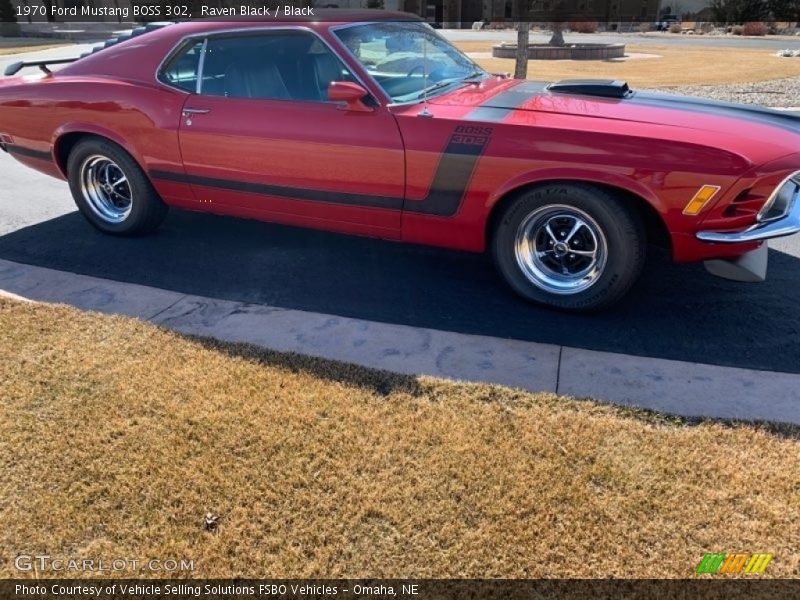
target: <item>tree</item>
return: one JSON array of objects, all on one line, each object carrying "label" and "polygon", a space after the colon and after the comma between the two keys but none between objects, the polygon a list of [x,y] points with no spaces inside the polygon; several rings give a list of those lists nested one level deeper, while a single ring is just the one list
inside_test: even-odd
[{"label": "tree", "polygon": [[[585,13],[575,8],[579,3],[574,0],[556,0],[545,2],[532,2],[528,0],[514,1],[518,22],[517,48],[514,78],[526,78],[527,74],[529,36],[531,21],[542,22],[549,22],[552,34],[548,44],[551,46],[562,47],[566,45],[563,32],[566,23],[577,18],[587,20]],[[800,0],[783,0],[787,1],[800,1]]]},{"label": "tree", "polygon": [[768,17],[769,13],[769,8],[767,0],[712,0],[710,7],[714,20],[719,23],[738,23],[762,21]]},{"label": "tree", "polygon": [[564,23],[560,21],[551,23],[552,35],[548,43],[551,46],[562,47],[566,44],[563,35]]},{"label": "tree", "polygon": [[800,0],[767,0],[768,6],[773,19],[777,21],[786,21],[793,22],[800,21]]},{"label": "tree", "polygon": [[0,35],[9,36],[16,36],[20,35],[20,30],[17,22],[15,10],[11,0],[0,0]]},{"label": "tree", "polygon": [[48,22],[55,22],[55,17],[52,12],[53,6],[53,0],[42,0],[42,4],[44,5],[46,13],[46,18]]},{"label": "tree", "polygon": [[528,20],[547,23],[552,31],[552,35],[548,43],[549,46],[563,47],[565,44],[563,33],[565,27],[565,23],[575,20],[589,20],[584,16],[586,15],[575,7],[579,4],[576,0],[549,0],[545,2],[533,2],[527,9]]},{"label": "tree", "polygon": [[522,21],[518,23],[517,44],[517,49],[515,63],[514,77],[518,79],[527,79],[528,55],[529,36],[530,28],[530,22],[526,21]]}]

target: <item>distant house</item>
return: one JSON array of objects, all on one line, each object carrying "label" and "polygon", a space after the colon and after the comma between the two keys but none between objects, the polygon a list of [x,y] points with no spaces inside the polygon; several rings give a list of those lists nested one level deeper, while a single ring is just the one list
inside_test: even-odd
[{"label": "distant house", "polygon": [[[445,27],[450,26],[471,25],[474,21],[485,20],[492,22],[528,20],[541,22],[587,20],[610,23],[651,23],[657,21],[661,0],[532,0],[528,3],[517,0],[400,0],[399,10],[419,15],[430,21],[443,23]],[[526,7],[529,12],[525,15]]]}]

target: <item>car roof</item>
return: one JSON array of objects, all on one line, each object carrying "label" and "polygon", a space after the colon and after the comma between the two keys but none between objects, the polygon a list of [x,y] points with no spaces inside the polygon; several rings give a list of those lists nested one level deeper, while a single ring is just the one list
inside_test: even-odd
[{"label": "car roof", "polygon": [[[339,26],[352,23],[387,22],[425,22],[420,17],[408,13],[388,11],[377,9],[314,9],[314,16],[303,17],[299,16],[273,18],[267,17],[240,18],[222,17],[179,22],[162,22],[150,24],[151,30],[113,38],[70,65],[59,71],[63,75],[97,75],[145,81],[150,79],[153,71],[175,45],[182,39],[220,32],[277,27],[304,27],[321,32],[333,26]],[[135,58],[130,57],[133,50],[137,53]]]},{"label": "car roof", "polygon": [[166,28],[171,33],[184,35],[215,31],[219,29],[226,29],[296,25],[301,25],[314,28],[327,28],[331,26],[350,23],[367,22],[420,22],[424,21],[421,17],[409,13],[374,9],[332,9],[314,9],[314,16],[279,16],[275,18],[265,17],[217,17],[181,22]]}]

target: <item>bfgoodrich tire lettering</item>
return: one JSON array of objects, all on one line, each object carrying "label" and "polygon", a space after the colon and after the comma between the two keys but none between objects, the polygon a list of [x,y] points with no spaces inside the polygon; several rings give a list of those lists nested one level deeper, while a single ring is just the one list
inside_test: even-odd
[{"label": "bfgoodrich tire lettering", "polygon": [[118,235],[139,235],[149,233],[158,227],[166,216],[168,209],[136,161],[120,146],[103,138],[92,136],[82,139],[70,152],[67,163],[67,170],[70,188],[74,199],[80,211],[90,223],[103,232]]},{"label": "bfgoodrich tire lettering", "polygon": [[497,220],[491,243],[492,253],[498,269],[508,283],[517,293],[530,300],[567,311],[591,311],[606,308],[624,296],[639,276],[645,259],[646,243],[643,225],[638,215],[625,200],[602,188],[580,183],[551,183],[531,189],[521,194],[508,204]]}]

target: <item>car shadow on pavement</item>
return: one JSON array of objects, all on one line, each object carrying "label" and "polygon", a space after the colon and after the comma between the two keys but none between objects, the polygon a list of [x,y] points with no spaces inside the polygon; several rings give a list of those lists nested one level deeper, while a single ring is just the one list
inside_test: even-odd
[{"label": "car shadow on pavement", "polygon": [[539,307],[521,300],[506,287],[485,256],[173,210],[160,230],[145,238],[114,238],[94,231],[76,211],[0,236],[0,258],[13,261],[185,293],[377,321],[623,353],[705,363],[800,373],[800,259],[771,249],[768,280],[760,284],[741,284],[714,278],[700,265],[672,265],[667,252],[653,248],[642,278],[625,300],[609,311],[594,315],[570,315]]},{"label": "car shadow on pavement", "polygon": [[254,361],[262,365],[283,369],[296,373],[304,373],[332,382],[363,389],[379,396],[388,396],[396,393],[405,394],[416,399],[426,393],[425,387],[417,376],[391,372],[353,364],[345,368],[333,360],[289,352],[280,352],[271,350],[248,343],[236,343],[220,341],[213,338],[188,334],[180,334],[184,339],[215,352],[221,352],[231,357]]}]

